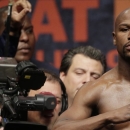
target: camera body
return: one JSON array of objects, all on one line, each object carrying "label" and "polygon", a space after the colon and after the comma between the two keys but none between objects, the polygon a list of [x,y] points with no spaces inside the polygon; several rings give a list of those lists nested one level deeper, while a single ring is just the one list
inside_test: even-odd
[{"label": "camera body", "polygon": [[[37,68],[34,64],[29,61],[23,61],[17,64],[15,60],[12,58],[6,58],[2,57],[0,60],[0,72],[3,72],[1,73],[0,74],[0,98],[2,102],[2,104],[1,115],[3,120],[2,121],[3,126],[5,126],[6,130],[8,130],[9,127],[13,127],[16,128],[16,126],[20,126],[22,123],[22,127],[23,126],[28,124],[29,127],[34,128],[34,124],[36,126],[38,125],[38,128],[42,127],[40,125],[32,123],[27,122],[27,111],[41,111],[54,109],[56,106],[56,98],[52,95],[48,95],[38,94],[33,97],[28,97],[28,93],[30,90],[31,89],[36,90],[41,88],[41,86],[43,86],[46,79],[44,72]],[[13,125],[16,124],[18,125]],[[45,125],[44,128],[45,130]]]},{"label": "camera body", "polygon": [[7,83],[7,76],[12,77],[17,77],[16,72],[15,74],[15,69],[17,65],[17,63],[15,59],[14,58],[6,57],[0,57],[0,87],[2,83],[3,85]]}]

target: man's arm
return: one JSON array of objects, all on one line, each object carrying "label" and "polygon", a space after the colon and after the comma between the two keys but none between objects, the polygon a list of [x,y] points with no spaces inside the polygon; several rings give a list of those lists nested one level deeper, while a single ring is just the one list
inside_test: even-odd
[{"label": "man's arm", "polygon": [[105,126],[111,123],[120,123],[125,122],[130,120],[130,105],[128,105],[119,109],[101,114],[93,117],[90,117],[91,113],[91,106],[95,103],[97,102],[99,97],[96,95],[101,95],[98,93],[101,93],[103,88],[102,86],[96,87],[94,85],[90,85],[90,84],[81,88],[75,98],[73,103],[71,107],[62,114],[58,119],[54,125],[52,130],[89,130],[100,129]]}]

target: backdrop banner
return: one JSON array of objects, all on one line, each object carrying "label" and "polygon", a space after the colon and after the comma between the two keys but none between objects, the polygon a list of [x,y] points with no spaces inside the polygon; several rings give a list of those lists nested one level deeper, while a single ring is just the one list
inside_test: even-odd
[{"label": "backdrop banner", "polygon": [[[90,45],[99,49],[106,55],[108,70],[116,66],[117,62],[117,52],[113,44],[113,40],[112,33],[113,32],[115,15],[125,8],[126,6],[122,8],[118,7],[117,9],[118,1],[120,4],[120,0],[106,0],[30,0],[33,9],[30,15],[31,19],[33,25],[36,38],[36,47],[35,52],[33,57],[35,63],[40,67],[47,68],[57,73],[60,65],[61,60],[65,52],[69,49],[74,47],[81,46]],[[8,0],[0,0],[0,7],[7,5]],[[123,0],[124,4],[128,5],[128,0]]]}]

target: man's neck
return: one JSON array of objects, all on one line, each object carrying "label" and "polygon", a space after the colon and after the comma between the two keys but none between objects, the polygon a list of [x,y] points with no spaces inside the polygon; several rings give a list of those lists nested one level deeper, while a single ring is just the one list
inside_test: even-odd
[{"label": "man's neck", "polygon": [[119,56],[118,69],[119,75],[122,76],[127,79],[130,80],[130,62],[125,61],[125,60],[120,57]]}]

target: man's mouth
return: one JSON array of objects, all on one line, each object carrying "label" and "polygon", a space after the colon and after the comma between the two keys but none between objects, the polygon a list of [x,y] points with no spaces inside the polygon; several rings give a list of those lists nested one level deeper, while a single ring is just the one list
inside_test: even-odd
[{"label": "man's mouth", "polygon": [[44,114],[43,116],[46,118],[50,118],[53,117],[53,114]]},{"label": "man's mouth", "polygon": [[44,116],[46,118],[52,118],[54,116],[53,111],[54,110],[46,110],[42,112],[42,116]]},{"label": "man's mouth", "polygon": [[130,42],[129,42],[126,44],[125,45],[126,49],[128,47],[130,47]]},{"label": "man's mouth", "polygon": [[22,48],[17,50],[20,51],[24,53],[29,53],[31,49],[29,48]]},{"label": "man's mouth", "polygon": [[130,51],[130,45],[129,44],[125,46],[126,50]]}]

